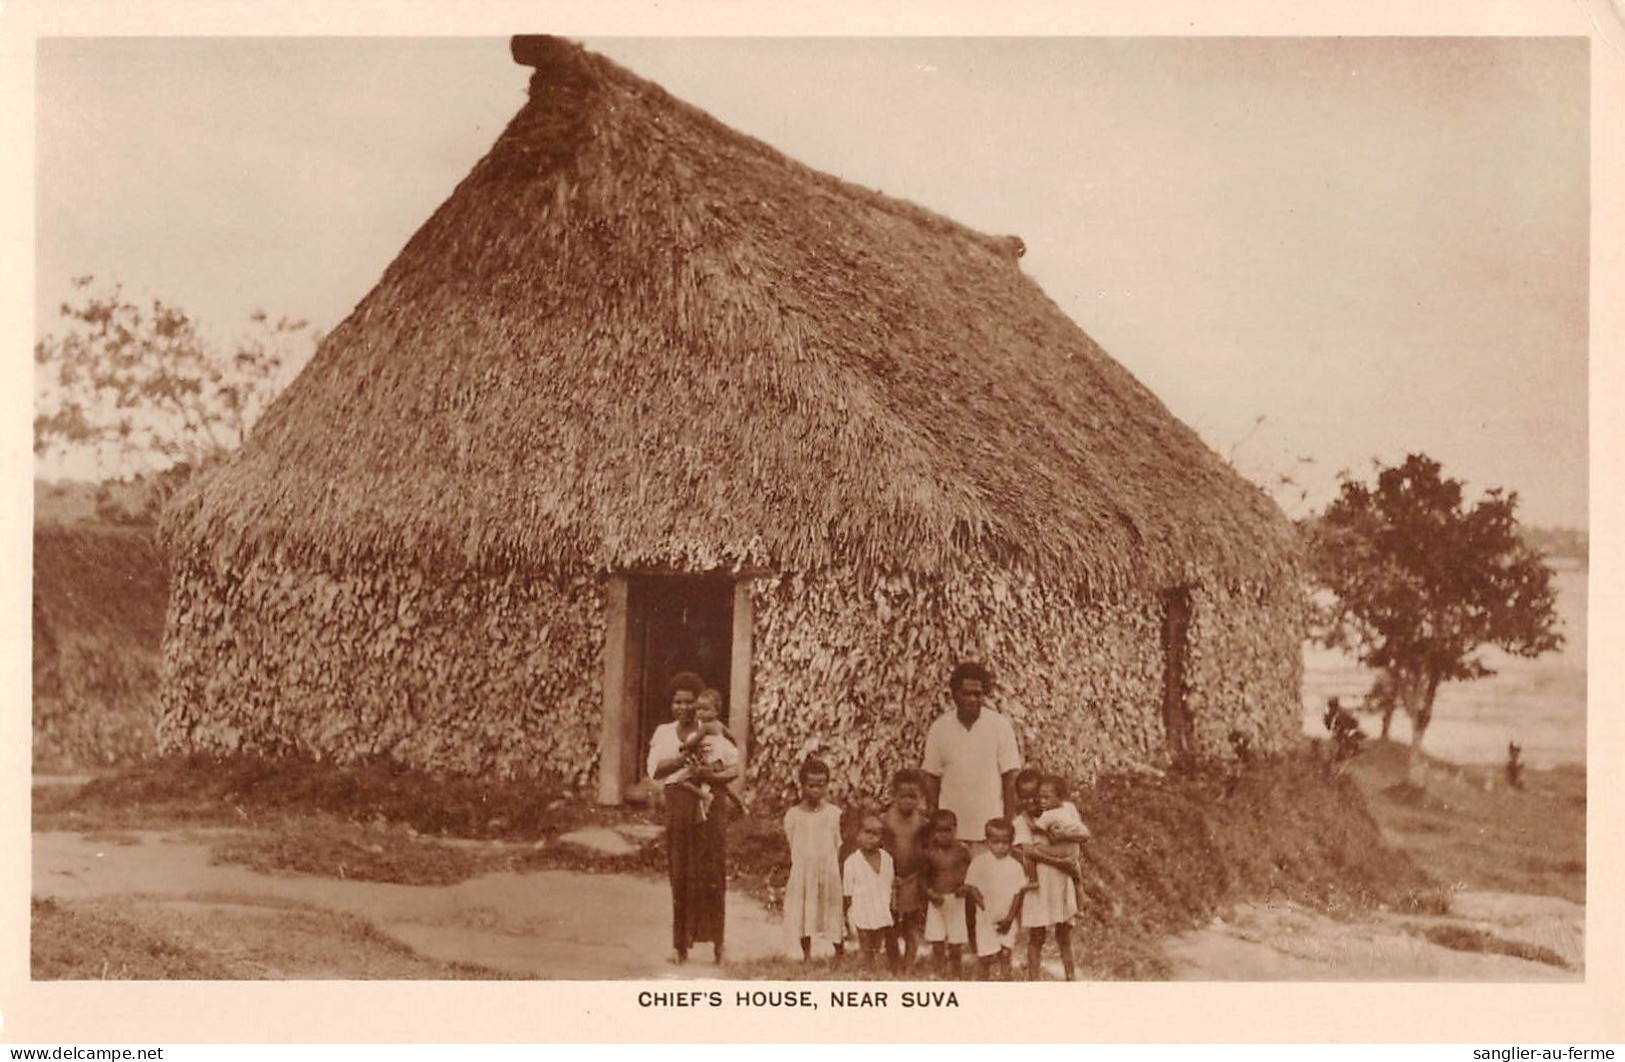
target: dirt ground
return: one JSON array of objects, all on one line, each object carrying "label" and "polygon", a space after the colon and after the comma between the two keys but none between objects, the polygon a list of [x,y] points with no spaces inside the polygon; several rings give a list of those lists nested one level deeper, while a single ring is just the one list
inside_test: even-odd
[{"label": "dirt ground", "polygon": [[[669,977],[679,972],[665,961],[670,949],[670,895],[663,881],[646,877],[553,870],[489,874],[452,885],[428,886],[342,880],[311,875],[271,874],[211,862],[212,840],[206,832],[133,831],[102,838],[67,831],[34,834],[33,894],[65,908],[111,916],[226,963],[231,976],[276,978],[469,976],[484,973],[519,978],[604,979]],[[778,926],[755,900],[732,894],[728,909],[729,953],[740,960],[779,954]],[[336,970],[331,926],[321,922],[299,925],[286,917],[297,910],[362,919],[380,935],[370,943],[350,941]],[[704,947],[680,975],[701,978],[716,974]],[[275,941],[275,948],[255,947],[255,942]]]},{"label": "dirt ground", "polygon": [[[34,896],[106,934],[108,927],[173,948],[193,963],[183,976],[237,978],[438,978],[471,977],[603,979],[719,976],[705,952],[683,969],[668,965],[669,895],[663,882],[652,877],[551,870],[489,874],[451,885],[402,885],[293,874],[271,874],[211,862],[211,834],[195,831],[126,831],[107,835],[54,831],[35,833],[33,852]],[[1583,968],[1584,908],[1561,898],[1463,891],[1448,918],[1383,913],[1340,920],[1298,906],[1241,905],[1210,925],[1167,941],[1174,978],[1185,980],[1573,980]],[[783,955],[779,924],[758,902],[736,893],[728,904],[729,957],[737,961]],[[1462,938],[1526,945],[1545,960],[1441,945],[1428,938],[1443,932]],[[163,976],[138,969],[98,969],[58,968],[50,975],[83,978]]]}]

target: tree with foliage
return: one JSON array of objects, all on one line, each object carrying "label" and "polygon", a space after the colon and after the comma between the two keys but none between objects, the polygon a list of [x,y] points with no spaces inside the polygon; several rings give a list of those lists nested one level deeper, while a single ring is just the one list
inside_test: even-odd
[{"label": "tree with foliage", "polygon": [[1422,778],[1421,742],[1431,721],[1436,694],[1442,682],[1477,679],[1492,674],[1479,652],[1490,645],[1520,657],[1534,657],[1562,646],[1550,567],[1525,540],[1516,518],[1517,494],[1492,489],[1469,507],[1464,501],[1463,482],[1443,476],[1439,462],[1415,453],[1396,467],[1380,467],[1374,486],[1344,477],[1339,495],[1308,528],[1313,576],[1330,597],[1317,632],[1324,645],[1352,650],[1363,665],[1388,674],[1396,701],[1412,721],[1412,780]]},{"label": "tree with foliage", "polygon": [[67,327],[40,340],[35,347],[36,379],[35,454],[41,458],[88,457],[102,475],[150,473],[177,466],[200,467],[240,446],[260,413],[286,381],[291,342],[314,342],[304,321],[269,318],[262,310],[250,315],[251,329],[228,355],[209,342],[186,312],[155,299],[145,306],[128,299],[119,286],[99,292],[90,276],[73,279],[79,298],[60,307]]}]

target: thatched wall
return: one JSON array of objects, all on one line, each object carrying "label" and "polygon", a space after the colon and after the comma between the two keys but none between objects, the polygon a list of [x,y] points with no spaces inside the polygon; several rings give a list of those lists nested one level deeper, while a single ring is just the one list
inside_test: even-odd
[{"label": "thatched wall", "polygon": [[[1076,779],[1168,763],[1161,711],[1164,676],[1161,598],[1154,593],[1090,603],[1003,575],[985,573],[947,583],[906,577],[863,583],[848,574],[761,580],[752,587],[756,611],[752,780],[763,795],[782,797],[802,753],[816,743],[847,794],[879,796],[894,769],[918,765],[929,722],[948,707],[945,680],[958,659],[977,658],[995,666],[997,691],[990,704],[1013,718],[1028,763]],[[1297,740],[1301,633],[1291,595],[1226,590],[1194,592],[1185,683],[1197,755],[1206,757],[1232,756],[1231,731],[1241,732],[1260,752],[1284,749]]]},{"label": "thatched wall", "polygon": [[1090,777],[1104,770],[1157,762],[1163,742],[1160,717],[1160,605],[1155,597],[1091,604],[1061,597],[1034,583],[989,573],[947,582],[904,577],[862,583],[845,573],[817,578],[791,577],[755,582],[756,638],[752,727],[756,753],[750,770],[760,792],[776,798],[791,778],[802,751],[816,740],[846,794],[881,794],[892,770],[918,766],[928,724],[948,706],[945,681],[956,661],[971,656],[995,667],[997,692],[990,704],[1013,718],[1026,758],[1044,768],[1075,777]]},{"label": "thatched wall", "polygon": [[438,773],[530,777],[542,775],[588,778],[597,758],[603,635],[602,589],[595,580],[554,581],[511,574],[426,578],[417,570],[380,567],[334,572],[258,563],[239,571],[218,569],[195,557],[177,559],[165,646],[166,686],[158,738],[163,748],[217,751],[298,752],[343,761],[381,755]]},{"label": "thatched wall", "polygon": [[1221,757],[1232,754],[1231,731],[1235,731],[1260,752],[1280,751],[1301,739],[1301,686],[1307,602],[1296,590],[1296,583],[1271,588],[1249,585],[1220,589],[1196,587],[1192,595],[1192,614],[1186,670],[1194,749],[1198,756]]},{"label": "thatched wall", "polygon": [[36,764],[49,766],[104,765],[139,759],[153,751],[159,683],[159,657],[167,590],[166,562],[147,529],[81,525],[39,526],[33,534],[34,568],[32,623],[33,758]]},{"label": "thatched wall", "polygon": [[[600,730],[604,594],[601,580],[577,578],[566,583],[487,574],[432,581],[413,571],[324,572],[252,566],[238,576],[195,562],[177,566],[166,651],[170,679],[159,734],[165,748],[306,753],[344,761],[381,754],[437,773],[564,776],[586,785],[596,768]],[[978,657],[997,668],[996,707],[1013,718],[1028,762],[1079,780],[1168,762],[1161,710],[1164,676],[1161,598],[1152,594],[1091,603],[991,570],[947,581],[918,576],[866,577],[844,571],[754,579],[750,788],[771,803],[788,798],[798,762],[813,748],[830,763],[844,799],[882,794],[893,770],[918,764],[928,724],[948,705],[944,681],[956,660]],[[1231,731],[1243,732],[1260,752],[1282,748],[1296,740],[1300,629],[1286,595],[1199,591],[1194,595],[1186,686],[1198,755],[1229,756]]]}]

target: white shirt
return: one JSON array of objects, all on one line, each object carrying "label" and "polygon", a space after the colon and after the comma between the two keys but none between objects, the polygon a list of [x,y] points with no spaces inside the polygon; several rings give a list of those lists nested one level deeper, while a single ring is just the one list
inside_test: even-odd
[{"label": "white shirt", "polygon": [[958,839],[966,841],[983,841],[988,820],[1004,816],[1002,775],[1021,768],[1022,762],[1011,722],[1000,713],[984,707],[973,725],[967,728],[959,721],[956,710],[950,710],[933,721],[925,743],[922,770],[940,778],[939,807],[956,813]]},{"label": "white shirt", "polygon": [[854,850],[846,859],[843,870],[843,893],[852,900],[848,915],[853,927],[865,931],[892,926],[891,906],[894,876],[894,864],[890,854],[881,848],[879,871],[872,867],[861,850]]}]

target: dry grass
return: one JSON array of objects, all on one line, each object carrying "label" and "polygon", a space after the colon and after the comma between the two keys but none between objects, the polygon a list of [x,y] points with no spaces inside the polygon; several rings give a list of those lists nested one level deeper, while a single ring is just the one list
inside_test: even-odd
[{"label": "dry grass", "polygon": [[1509,940],[1485,930],[1457,925],[1440,925],[1426,928],[1421,934],[1430,942],[1453,950],[1477,953],[1501,954],[1567,969],[1570,964],[1551,949],[1520,941]]},{"label": "dry grass", "polygon": [[533,840],[597,817],[599,813],[572,798],[563,785],[545,782],[497,782],[474,778],[439,778],[381,759],[343,767],[304,758],[218,757],[198,755],[157,758],[96,779],[77,791],[35,790],[34,828],[109,829],[164,826],[235,825],[270,821],[287,814],[325,813],[353,821],[396,823],[426,834],[478,839]]},{"label": "dry grass", "polygon": [[153,980],[158,979],[213,980],[230,976],[225,967],[204,953],[98,907],[68,905],[49,899],[36,899],[32,901],[31,976],[34,980]]},{"label": "dry grass", "polygon": [[1508,789],[1498,768],[1460,767],[1431,760],[1425,790],[1406,785],[1407,746],[1373,741],[1352,772],[1376,821],[1392,846],[1439,881],[1455,887],[1557,896],[1583,905],[1586,885],[1586,776],[1583,767],[1525,771],[1523,789]]},{"label": "dry grass", "polygon": [[64,902],[38,899],[33,902],[31,975],[34,980],[92,980],[353,979],[488,979],[502,976],[475,965],[427,959],[355,916],[246,899],[214,898],[169,902],[124,898],[118,901]]}]

